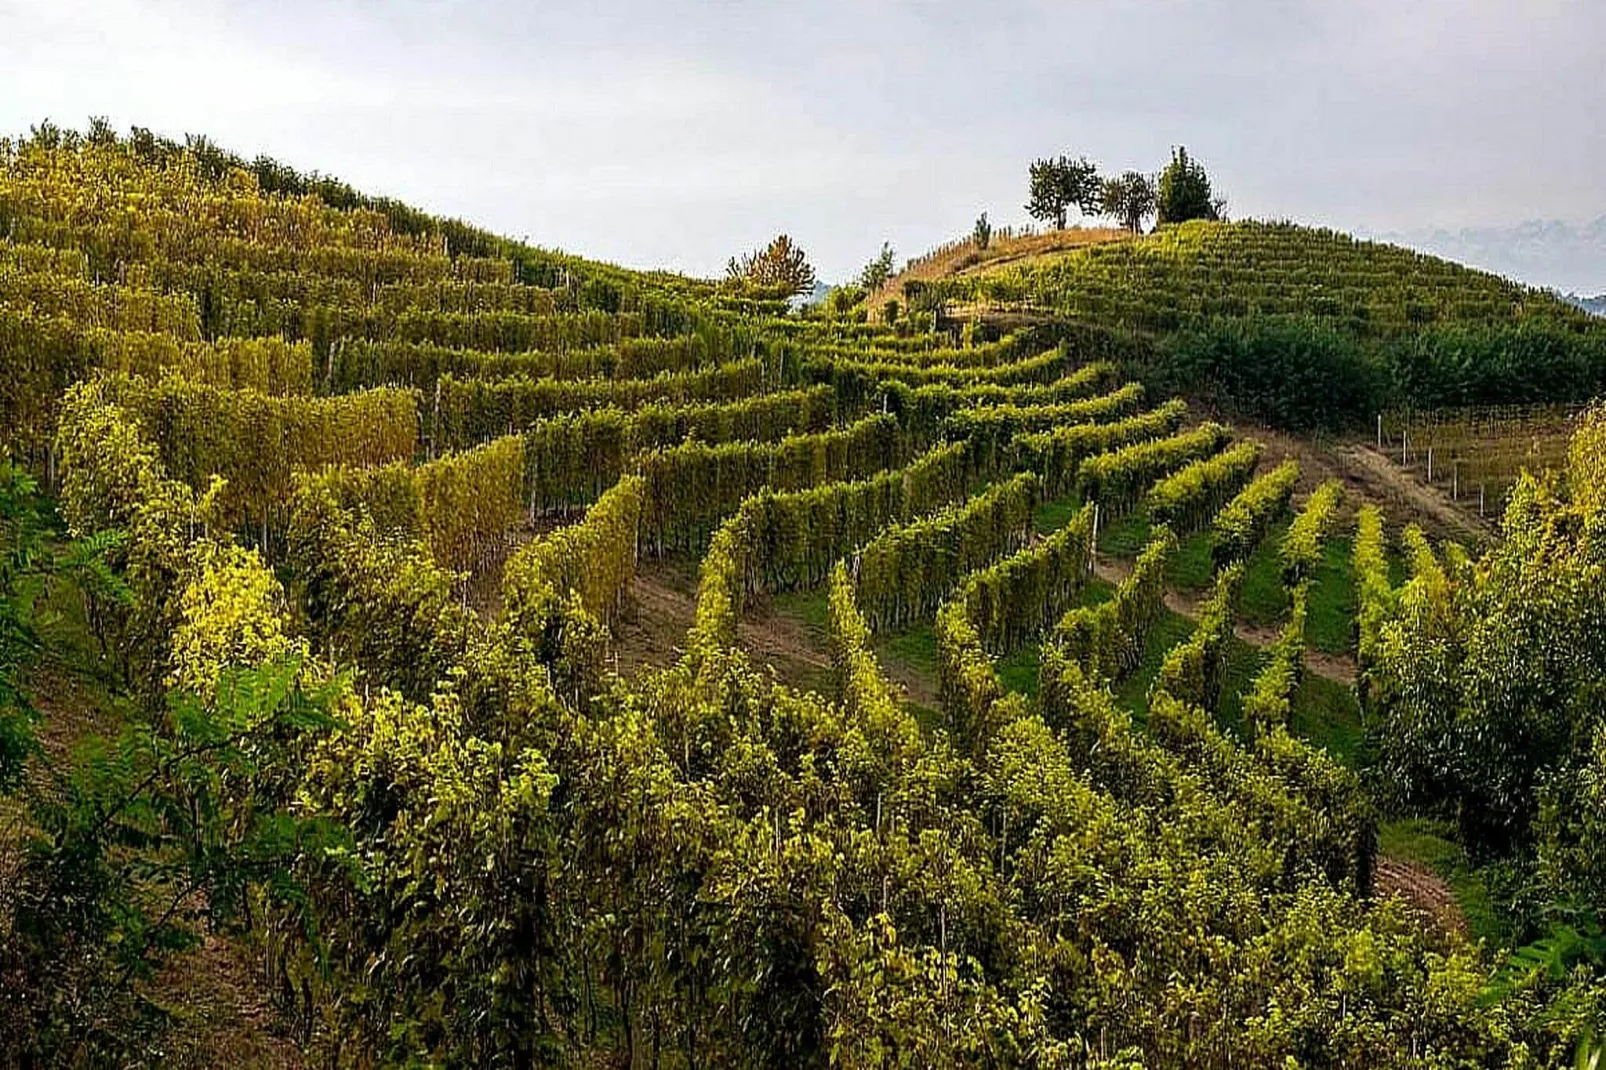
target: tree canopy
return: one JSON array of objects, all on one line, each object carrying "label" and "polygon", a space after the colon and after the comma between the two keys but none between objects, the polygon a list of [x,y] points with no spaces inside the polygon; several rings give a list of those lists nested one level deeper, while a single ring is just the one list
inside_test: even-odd
[{"label": "tree canopy", "polygon": [[1130,170],[1119,176],[1109,179],[1104,183],[1101,204],[1104,214],[1114,217],[1135,234],[1143,231],[1143,221],[1154,213],[1156,205],[1156,193],[1154,184],[1149,177],[1139,172]]},{"label": "tree canopy", "polygon": [[1077,159],[1061,156],[1056,159],[1039,159],[1030,166],[1029,200],[1026,209],[1033,218],[1046,222],[1052,222],[1057,229],[1065,229],[1069,209],[1074,206],[1086,214],[1096,211],[1099,203],[1100,188],[1097,166],[1083,157]]},{"label": "tree canopy", "polygon": [[788,296],[794,296],[808,292],[814,287],[817,277],[804,252],[785,234],[780,234],[766,247],[738,258],[734,257],[727,264],[727,276],[733,279],[745,279],[767,289],[773,289],[783,292]]},{"label": "tree canopy", "polygon": [[1221,216],[1226,202],[1214,196],[1210,179],[1203,167],[1197,160],[1189,156],[1185,147],[1176,147],[1171,160],[1158,179],[1156,212],[1158,224],[1178,223],[1195,219],[1218,220]]}]

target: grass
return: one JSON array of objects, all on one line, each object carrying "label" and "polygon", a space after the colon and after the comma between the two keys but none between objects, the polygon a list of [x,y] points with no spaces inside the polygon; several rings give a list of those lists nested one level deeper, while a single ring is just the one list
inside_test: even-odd
[{"label": "grass", "polygon": [[1040,644],[1031,643],[995,661],[995,669],[1003,686],[1008,690],[1035,697],[1039,689],[1040,657]]},{"label": "grass", "polygon": [[1424,864],[1448,884],[1467,921],[1473,938],[1502,943],[1509,939],[1509,931],[1499,914],[1494,898],[1482,873],[1470,863],[1462,847],[1453,840],[1453,830],[1448,824],[1424,819],[1408,819],[1383,823],[1379,830],[1380,854]]},{"label": "grass", "polygon": [[917,671],[929,673],[934,680],[938,673],[938,655],[936,642],[931,624],[924,621],[902,632],[876,637],[874,644],[877,656],[886,663],[899,662]]},{"label": "grass", "polygon": [[1342,683],[1307,671],[1294,697],[1291,729],[1295,735],[1309,743],[1324,748],[1335,761],[1352,768],[1356,767],[1361,756],[1362,732],[1359,706],[1353,689]]},{"label": "grass", "polygon": [[1115,689],[1116,700],[1130,712],[1138,723],[1146,723],[1147,709],[1147,696],[1167,652],[1190,635],[1195,624],[1187,618],[1165,609],[1157,618],[1146,639],[1143,656],[1136,670],[1118,683]]},{"label": "grass", "polygon": [[1286,621],[1290,608],[1290,600],[1282,579],[1280,559],[1277,550],[1288,527],[1286,522],[1274,528],[1249,557],[1239,600],[1239,616],[1242,621],[1256,627],[1279,629]]},{"label": "grass", "polygon": [[1035,530],[1040,535],[1047,535],[1065,526],[1081,508],[1080,500],[1074,495],[1063,499],[1041,503],[1036,510],[1033,520]]},{"label": "grass", "polygon": [[775,614],[791,616],[801,621],[808,630],[823,643],[827,639],[829,630],[829,609],[827,588],[822,587],[813,590],[783,593],[773,596],[771,604]]},{"label": "grass", "polygon": [[1207,530],[1190,535],[1180,541],[1176,552],[1167,563],[1166,576],[1167,585],[1173,589],[1186,592],[1200,591],[1213,585],[1215,577],[1212,555],[1213,541],[1211,533]]},{"label": "grass", "polygon": [[[1138,668],[1114,687],[1117,702],[1132,714],[1137,723],[1146,723],[1148,696],[1168,651],[1192,635],[1195,623],[1187,618],[1168,610],[1160,615],[1148,635],[1143,656]],[[1236,638],[1229,639],[1220,701],[1216,712],[1218,725],[1235,734],[1241,734],[1243,727],[1241,696],[1262,666],[1265,656],[1261,650]]]},{"label": "grass", "polygon": [[1100,552],[1113,556],[1127,558],[1136,557],[1148,543],[1150,536],[1150,524],[1145,511],[1138,510],[1115,521],[1102,525],[1098,535],[1097,547]]}]

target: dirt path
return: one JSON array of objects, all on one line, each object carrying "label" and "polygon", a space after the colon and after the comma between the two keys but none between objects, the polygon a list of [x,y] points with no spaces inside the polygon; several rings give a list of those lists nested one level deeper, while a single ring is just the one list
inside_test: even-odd
[{"label": "dirt path", "polygon": [[1431,532],[1474,543],[1486,541],[1494,534],[1494,528],[1456,505],[1441,490],[1424,485],[1377,451],[1367,446],[1351,445],[1338,448],[1335,452],[1350,476],[1365,487],[1368,496],[1402,508]]},{"label": "dirt path", "polygon": [[1374,868],[1375,891],[1378,895],[1397,894],[1443,931],[1464,937],[1470,936],[1470,930],[1465,916],[1448,884],[1428,867],[1418,862],[1386,856],[1377,858]]}]

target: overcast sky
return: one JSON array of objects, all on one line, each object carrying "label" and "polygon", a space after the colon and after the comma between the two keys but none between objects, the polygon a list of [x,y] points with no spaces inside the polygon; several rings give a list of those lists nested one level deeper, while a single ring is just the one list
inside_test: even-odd
[{"label": "overcast sky", "polygon": [[[1234,216],[1279,217],[1384,233],[1500,226],[1534,218],[1586,222],[1606,214],[1606,2],[1596,0],[986,0],[876,3],[872,0],[552,2],[112,0],[0,0],[0,131],[21,132],[44,117],[81,128],[91,114],[169,134],[200,132],[249,157],[259,152],[518,237],[634,266],[717,273],[728,256],[786,230],[806,248],[826,280],[848,277],[888,239],[906,256],[968,230],[983,209],[998,224],[1023,220],[1025,163],[1038,154],[1086,154],[1110,169],[1157,170],[1179,142],[1207,164]],[[1589,281],[1537,278],[1531,281],[1589,289]]]}]

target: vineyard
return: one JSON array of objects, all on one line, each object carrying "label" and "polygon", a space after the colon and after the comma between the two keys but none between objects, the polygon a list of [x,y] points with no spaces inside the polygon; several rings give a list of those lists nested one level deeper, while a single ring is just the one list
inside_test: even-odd
[{"label": "vineyard", "polygon": [[1374,448],[1426,485],[1437,489],[1480,516],[1495,516],[1503,512],[1508,496],[1524,471],[1537,474],[1564,468],[1571,441],[1589,407],[1580,403],[1463,408],[1386,414],[1379,417]]},{"label": "vineyard", "polygon": [[942,302],[972,315],[1032,313],[1096,327],[1118,336],[1125,368],[1152,386],[1206,399],[1224,412],[1299,431],[1367,428],[1379,411],[1588,401],[1606,389],[1606,331],[1598,320],[1548,293],[1415,252],[1287,223],[1221,223],[1192,221],[1138,239],[1089,244],[1061,253],[915,283],[927,303]]},{"label": "vineyard", "polygon": [[[1404,255],[1293,227],[1193,230],[1075,249],[1078,267],[1010,267],[963,282],[972,299],[1067,309],[1081,324],[995,336],[791,313],[784,295],[552,254],[212,146],[60,133],[0,144],[0,448],[7,605],[48,610],[68,656],[10,607],[0,699],[0,1011],[9,1065],[161,1062],[184,1027],[159,968],[225,942],[249,959],[278,1034],[309,1064],[512,1066],[1543,1066],[1571,1057],[1604,991],[1584,966],[1514,982],[1503,952],[1439,930],[1375,882],[1381,831],[1401,799],[1376,790],[1361,723],[1401,725],[1382,766],[1427,794],[1431,727],[1479,576],[1466,551],[1402,525],[1150,375],[1129,334],[1215,316],[1314,315],[1369,337],[1448,323],[1597,342],[1579,323],[1511,285],[1417,259],[1410,291],[1379,285]],[[1479,423],[1389,426],[1467,480],[1513,487]],[[1594,840],[1551,780],[1540,827],[1560,872]],[[1511,489],[1513,525],[1558,545],[1589,525],[1541,521],[1564,504],[1530,481]],[[763,661],[757,636],[781,622],[822,673],[805,680]],[[1594,449],[1546,453],[1585,483]],[[1588,421],[1526,414],[1523,436]],[[1532,773],[1498,800],[1534,808]],[[1521,840],[1516,810],[1488,807]]]}]

